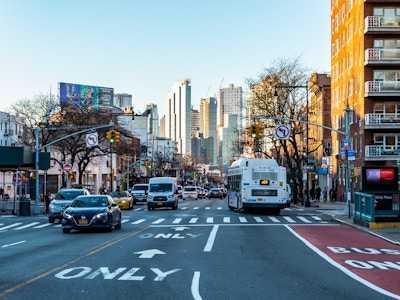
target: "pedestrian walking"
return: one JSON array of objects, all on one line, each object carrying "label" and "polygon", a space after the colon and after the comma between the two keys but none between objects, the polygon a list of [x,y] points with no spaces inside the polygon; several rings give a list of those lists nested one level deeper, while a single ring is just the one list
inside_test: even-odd
[{"label": "pedestrian walking", "polygon": [[328,194],[326,186],[323,191],[323,200],[325,204],[327,201],[327,196]]},{"label": "pedestrian walking", "polygon": [[319,203],[321,195],[321,189],[318,185],[315,189],[315,195],[317,203]]},{"label": "pedestrian walking", "polygon": [[45,214],[48,214],[49,206],[49,205],[51,201],[51,194],[48,190],[45,196],[45,208],[46,206]]},{"label": "pedestrian walking", "polygon": [[315,189],[316,188],[312,187],[310,189],[310,194],[311,200],[314,200],[316,195],[315,194]]}]

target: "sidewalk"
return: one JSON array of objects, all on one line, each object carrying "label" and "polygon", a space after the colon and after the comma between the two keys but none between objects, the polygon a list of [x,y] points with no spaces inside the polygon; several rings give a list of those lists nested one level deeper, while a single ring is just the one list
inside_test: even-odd
[{"label": "sidewalk", "polygon": [[[370,234],[377,236],[394,244],[400,245],[400,222],[374,223],[373,229],[368,227],[359,225],[354,222],[353,216],[354,208],[353,204],[351,205],[350,214],[350,218],[348,212],[348,207],[345,202],[325,203],[319,202],[317,208],[313,202],[312,204],[312,208],[316,208],[320,210],[335,211],[332,215],[332,221],[347,225],[369,233]],[[303,207],[305,209],[309,209],[301,205],[297,205],[293,204],[293,206]],[[341,211],[343,213],[337,213]],[[330,212],[325,212],[328,214]]]},{"label": "sidewalk", "polygon": [[[14,199],[10,199],[6,204],[4,201],[0,200],[0,216],[5,216],[10,215],[8,216],[16,215],[20,215],[20,205],[19,200],[18,198],[15,202],[15,213],[14,210]],[[35,215],[34,210],[35,212],[35,200],[30,200],[30,216],[34,216]],[[43,213],[45,209],[45,205],[44,202],[39,202],[38,207],[39,205],[39,214]]]}]

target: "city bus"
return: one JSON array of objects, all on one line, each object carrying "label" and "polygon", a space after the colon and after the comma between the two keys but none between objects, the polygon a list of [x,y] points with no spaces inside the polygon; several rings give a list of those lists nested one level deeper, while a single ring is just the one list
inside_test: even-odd
[{"label": "city bus", "polygon": [[270,209],[275,215],[279,215],[281,209],[287,207],[287,179],[286,168],[279,166],[275,159],[264,159],[242,158],[232,163],[227,172],[228,194],[228,207],[232,210],[236,209],[241,212],[247,209],[256,209],[261,208]]}]

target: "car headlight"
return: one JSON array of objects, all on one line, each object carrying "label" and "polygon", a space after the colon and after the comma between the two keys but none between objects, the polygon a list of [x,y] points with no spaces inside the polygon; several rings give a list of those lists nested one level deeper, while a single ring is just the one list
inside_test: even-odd
[{"label": "car headlight", "polygon": [[95,216],[97,219],[107,219],[107,212],[103,212],[98,214]]},{"label": "car headlight", "polygon": [[63,218],[70,219],[72,219],[74,217],[68,213],[64,212],[63,214]]}]

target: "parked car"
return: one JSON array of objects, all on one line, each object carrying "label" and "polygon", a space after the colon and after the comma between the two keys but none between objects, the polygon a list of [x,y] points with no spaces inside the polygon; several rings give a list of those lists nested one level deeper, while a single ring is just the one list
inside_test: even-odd
[{"label": "parked car", "polygon": [[73,229],[81,230],[98,228],[110,231],[114,228],[119,229],[121,228],[121,219],[122,221],[121,211],[117,203],[115,203],[110,195],[85,195],[76,197],[63,213],[61,221],[62,229],[63,233],[68,233]]},{"label": "parked car", "polygon": [[110,195],[113,199],[115,203],[117,203],[121,210],[122,209],[133,209],[134,203],[133,198],[129,192],[125,191],[120,191],[122,192],[114,192],[110,193]]},{"label": "parked car", "polygon": [[218,198],[222,199],[223,198],[223,194],[221,188],[212,188],[209,190],[209,194],[208,198]]},{"label": "parked car", "polygon": [[197,200],[199,198],[199,194],[198,187],[196,186],[185,186],[183,190],[182,196],[183,200],[190,199],[195,199]]},{"label": "parked car", "polygon": [[146,202],[147,200],[147,198],[149,186],[148,184],[135,184],[132,188],[131,193],[133,198],[134,204],[137,202]]},{"label": "parked car", "polygon": [[61,189],[52,200],[49,205],[48,214],[48,219],[50,223],[54,223],[56,219],[62,220],[61,219],[62,215],[67,205],[70,205],[74,199],[78,196],[83,195],[90,195],[90,194],[89,190],[85,189]]},{"label": "parked car", "polygon": [[177,187],[178,197],[181,198],[182,198],[183,188],[182,186],[178,185]]}]

